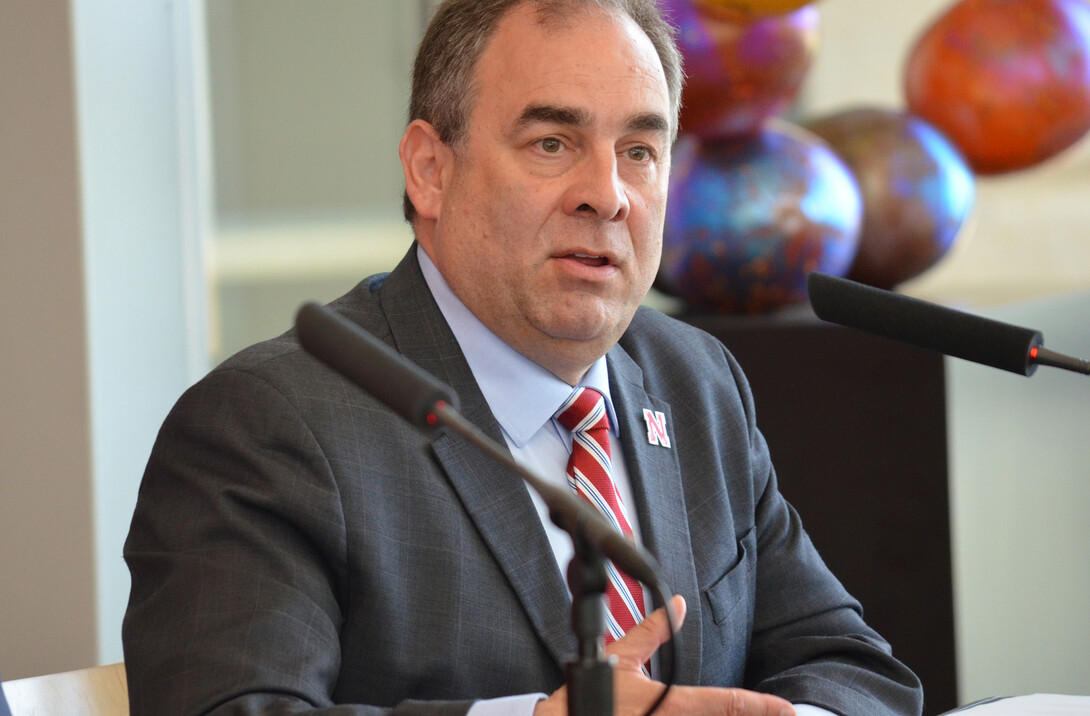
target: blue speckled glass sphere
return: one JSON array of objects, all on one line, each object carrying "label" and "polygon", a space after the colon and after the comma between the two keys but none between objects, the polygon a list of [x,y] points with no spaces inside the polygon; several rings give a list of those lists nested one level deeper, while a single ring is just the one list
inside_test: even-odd
[{"label": "blue speckled glass sphere", "polygon": [[684,135],[675,146],[664,234],[663,255],[656,287],[682,299],[693,309],[723,313],[763,313],[806,301],[806,276],[813,270],[844,276],[857,251],[862,212],[861,194],[851,173],[825,142],[812,134],[782,121],[775,121],[752,138],[705,141]]}]

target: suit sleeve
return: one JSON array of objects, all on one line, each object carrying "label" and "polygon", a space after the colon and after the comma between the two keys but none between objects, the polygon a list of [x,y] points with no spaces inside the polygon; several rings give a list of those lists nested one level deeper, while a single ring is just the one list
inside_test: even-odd
[{"label": "suit sleeve", "polygon": [[333,705],[340,671],[340,629],[348,600],[345,526],[337,486],[323,450],[290,399],[263,379],[240,370],[219,370],[185,393],[164,424],[146,469],[124,554],[132,576],[132,591],[122,631],[132,714],[412,714],[444,716],[466,713],[472,702],[406,702],[376,705]]}]

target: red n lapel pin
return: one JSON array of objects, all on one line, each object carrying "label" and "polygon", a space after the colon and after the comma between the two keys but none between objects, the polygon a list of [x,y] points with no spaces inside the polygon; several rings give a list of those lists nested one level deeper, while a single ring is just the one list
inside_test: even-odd
[{"label": "red n lapel pin", "polygon": [[660,411],[654,411],[644,408],[643,415],[647,428],[647,438],[650,445],[658,445],[670,449],[671,445],[666,426],[666,419],[664,413]]}]

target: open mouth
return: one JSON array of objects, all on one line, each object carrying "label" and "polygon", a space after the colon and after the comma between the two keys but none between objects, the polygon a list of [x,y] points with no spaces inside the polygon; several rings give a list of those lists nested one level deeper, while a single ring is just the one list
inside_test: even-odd
[{"label": "open mouth", "polygon": [[600,267],[609,265],[609,259],[603,256],[574,253],[567,256],[587,266],[596,267]]}]

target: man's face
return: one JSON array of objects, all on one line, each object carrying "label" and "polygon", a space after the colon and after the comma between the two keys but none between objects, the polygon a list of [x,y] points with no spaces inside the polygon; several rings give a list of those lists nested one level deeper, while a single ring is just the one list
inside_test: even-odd
[{"label": "man's face", "polygon": [[600,11],[575,15],[557,28],[540,27],[530,4],[515,7],[501,22],[478,64],[476,101],[468,120],[464,142],[455,147],[433,230],[417,236],[458,297],[486,326],[517,350],[570,383],[576,383],[588,366],[618,341],[653,280],[658,267],[670,161],[671,108],[662,66],[650,40],[629,18]]}]

